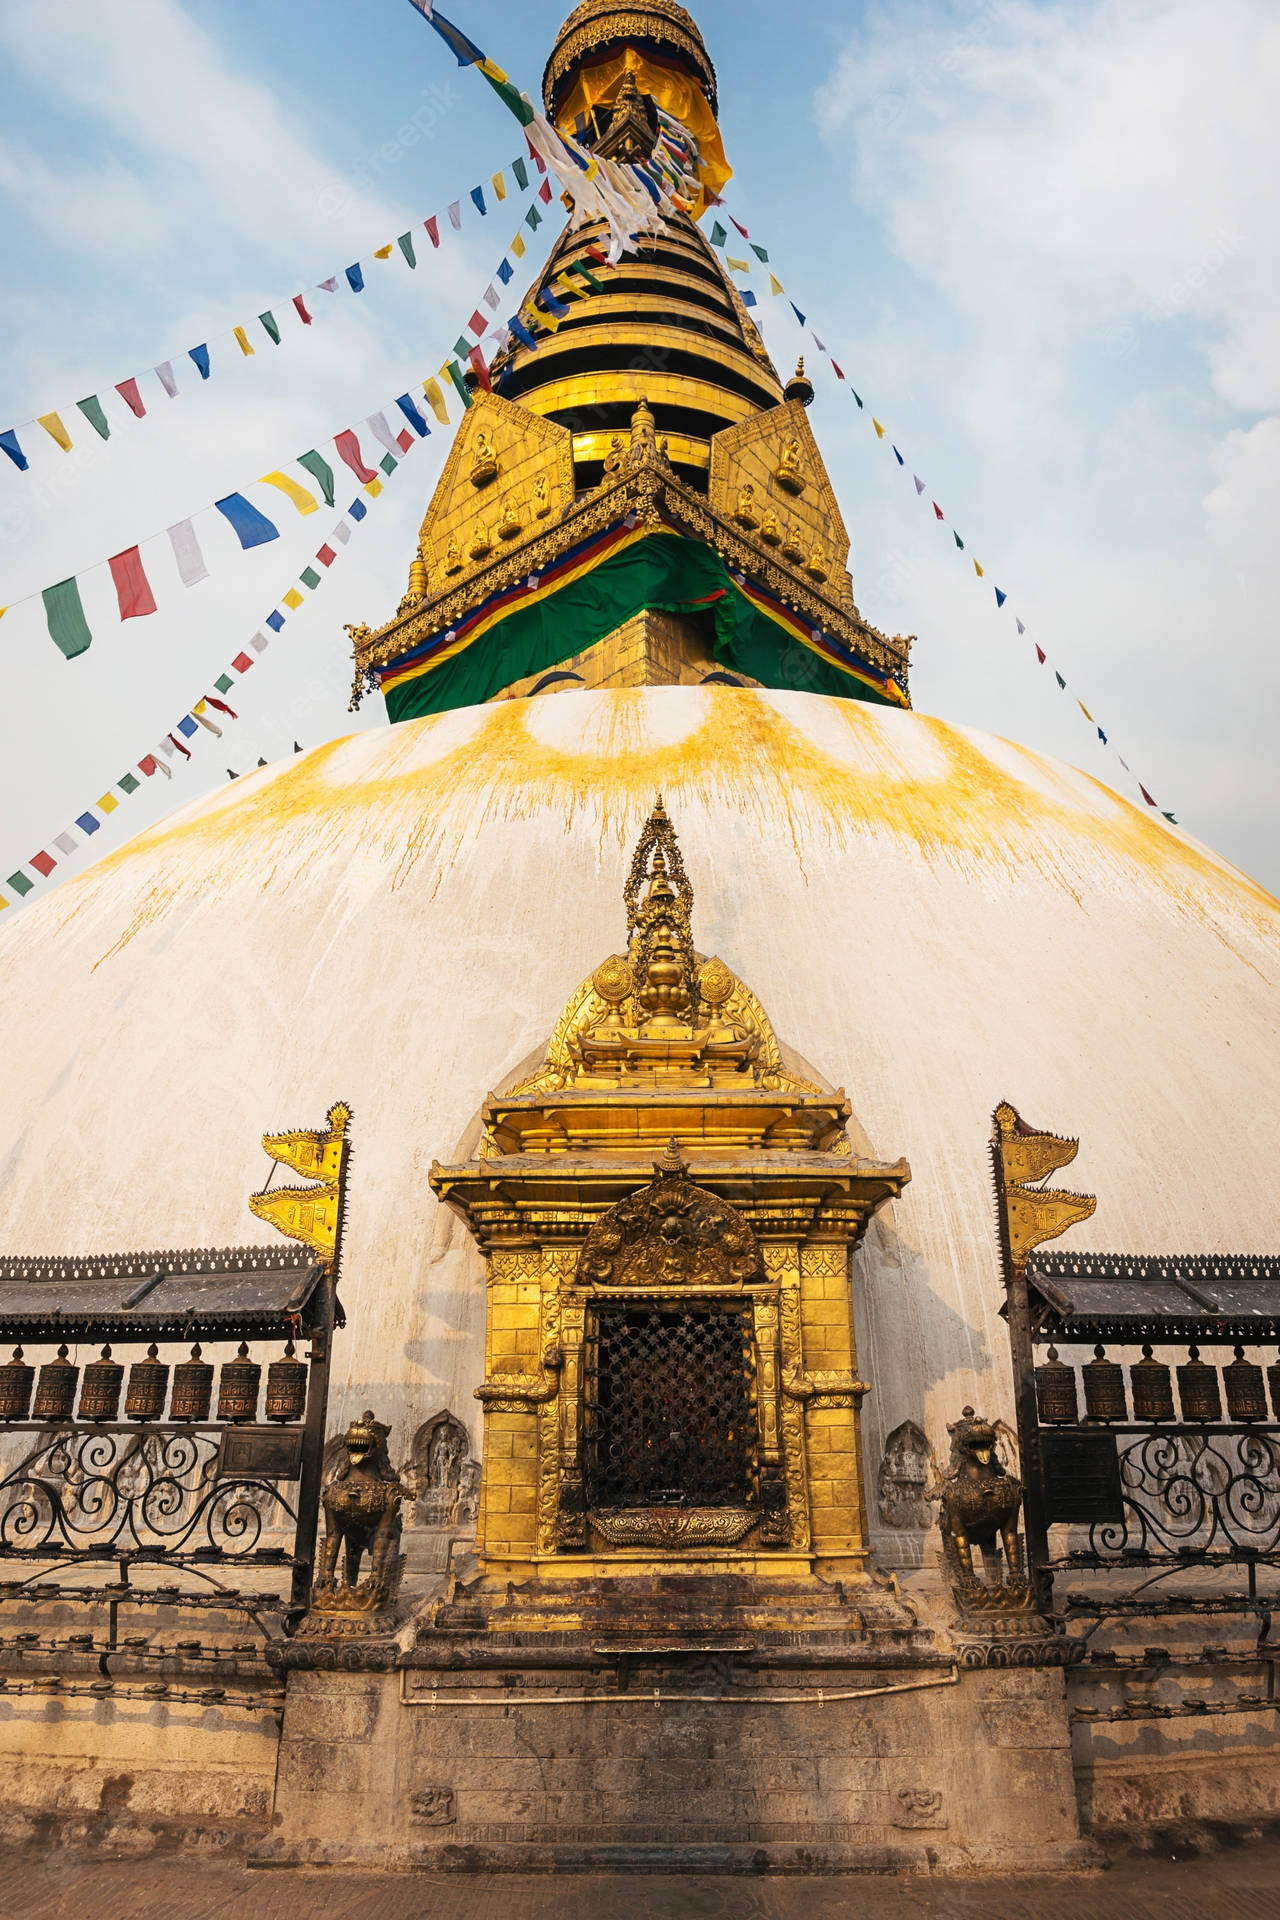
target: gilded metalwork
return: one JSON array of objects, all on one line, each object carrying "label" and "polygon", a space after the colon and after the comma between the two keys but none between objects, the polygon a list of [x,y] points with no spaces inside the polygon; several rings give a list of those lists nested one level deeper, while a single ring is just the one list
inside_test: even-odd
[{"label": "gilded metalwork", "polygon": [[252,1194],[248,1203],[251,1210],[282,1233],[311,1247],[322,1264],[332,1269],[336,1259],[342,1175],[344,1165],[350,1109],[339,1102],[328,1111],[326,1131],[298,1131],[262,1136],[263,1148],[273,1160],[318,1182],[306,1188],[277,1188]]},{"label": "gilded metalwork", "polygon": [[667,43],[689,59],[704,84],[713,113],[716,107],[716,81],[714,68],[693,17],[673,0],[634,0],[632,5],[621,10],[609,0],[584,0],[563,22],[543,75],[543,94],[548,113],[553,113],[553,102],[560,82],[591,53],[618,42],[636,39]]},{"label": "gilded metalwork", "polygon": [[687,1164],[673,1141],[666,1156],[655,1163],[655,1180],[603,1214],[590,1229],[579,1257],[577,1279],[584,1285],[655,1288],[675,1285],[741,1287],[761,1276],[761,1261],[755,1236],[735,1208],[689,1181]]},{"label": "gilded metalwork", "polygon": [[1010,1260],[1015,1270],[1023,1271],[1034,1248],[1095,1213],[1096,1197],[1030,1185],[1075,1159],[1079,1142],[1030,1128],[1006,1101],[996,1108],[993,1150],[999,1159],[998,1186],[1006,1227]]}]

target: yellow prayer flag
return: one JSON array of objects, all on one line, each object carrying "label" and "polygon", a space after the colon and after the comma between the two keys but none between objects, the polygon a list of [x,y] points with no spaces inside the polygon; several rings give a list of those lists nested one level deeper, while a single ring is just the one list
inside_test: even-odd
[{"label": "yellow prayer flag", "polygon": [[291,588],[283,597],[282,603],[292,610],[299,608],[303,603],[303,597],[297,588]]},{"label": "yellow prayer flag", "polygon": [[873,417],[872,424],[876,432],[878,438],[883,439],[885,433],[885,429],[881,423]]},{"label": "yellow prayer flag", "polygon": [[984,570],[980,563],[974,558],[974,566],[976,575],[980,578],[984,576]]},{"label": "yellow prayer flag", "polygon": [[104,814],[108,814],[116,809],[119,803],[111,794],[107,793],[100,797],[96,803],[97,809]]},{"label": "yellow prayer flag", "polygon": [[233,333],[244,356],[252,356],[255,350],[249,341],[242,326],[234,326]]},{"label": "yellow prayer flag", "polygon": [[9,903],[3,896],[0,896],[0,910],[3,910],[8,907]]},{"label": "yellow prayer flag", "polygon": [[731,269],[744,273],[750,273],[750,263],[737,259],[726,254],[725,259],[726,265]]},{"label": "yellow prayer flag", "polygon": [[554,283],[557,289],[567,298],[573,298],[584,299],[589,297],[589,291],[584,284],[570,281],[565,273],[560,273]]},{"label": "yellow prayer flag", "polygon": [[774,275],[771,272],[769,276],[771,294],[775,296],[783,294],[784,288]]},{"label": "yellow prayer flag", "polygon": [[522,258],[526,251],[525,244],[521,235],[517,232],[510,244],[510,252],[518,258]]},{"label": "yellow prayer flag", "polygon": [[1081,711],[1091,724],[1096,724],[1092,715],[1082,702],[1078,700],[1077,703]]},{"label": "yellow prayer flag", "polygon": [[38,422],[64,451],[70,450],[72,443],[69,435],[58,414],[54,412],[38,418]]},{"label": "yellow prayer flag", "polygon": [[260,477],[262,483],[271,485],[285,494],[301,515],[306,515],[318,511],[318,502],[312,494],[284,473],[277,471],[273,471]]},{"label": "yellow prayer flag", "polygon": [[424,396],[436,417],[444,425],[449,425],[449,418],[438,381],[430,379],[423,383]]},{"label": "yellow prayer flag", "polygon": [[365,484],[365,491],[369,494],[371,498],[375,498],[382,492],[382,482],[376,478]]},{"label": "yellow prayer flag", "polygon": [[392,243],[388,243],[374,251],[374,258],[384,260],[390,257],[392,250]]},{"label": "yellow prayer flag", "polygon": [[503,201],[507,197],[504,176],[500,170],[491,176],[491,182],[497,201]]}]

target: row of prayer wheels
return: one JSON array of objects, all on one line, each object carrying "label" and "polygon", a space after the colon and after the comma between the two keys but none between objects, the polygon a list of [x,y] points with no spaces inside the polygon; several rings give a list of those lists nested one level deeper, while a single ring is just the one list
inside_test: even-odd
[{"label": "row of prayer wheels", "polygon": [[[1223,1420],[1223,1387],[1228,1421],[1247,1423],[1268,1419],[1267,1390],[1275,1418],[1280,1421],[1280,1364],[1273,1364],[1265,1370],[1244,1358],[1243,1346],[1235,1346],[1233,1362],[1220,1369],[1201,1360],[1198,1346],[1191,1345],[1187,1362],[1174,1368],[1153,1359],[1151,1345],[1143,1346],[1143,1358],[1128,1369],[1133,1421],[1157,1423],[1176,1420],[1173,1386],[1175,1372],[1182,1420],[1189,1423],[1213,1423]],[[1102,1424],[1124,1421],[1129,1415],[1123,1366],[1107,1358],[1104,1346],[1097,1345],[1094,1359],[1078,1369],[1084,1390],[1085,1420]],[[1056,1348],[1050,1346],[1047,1361],[1034,1369],[1040,1423],[1052,1426],[1077,1424],[1080,1420],[1076,1368],[1061,1361]]]},{"label": "row of prayer wheels", "polygon": [[[76,1412],[76,1392],[81,1370],[70,1361],[65,1343],[54,1359],[41,1366],[38,1378],[18,1346],[9,1362],[0,1366],[0,1421],[114,1421],[118,1419],[125,1370],[105,1345],[99,1358],[84,1367]],[[170,1393],[170,1366],[160,1360],[154,1342],[144,1357],[131,1365],[124,1397],[124,1418],[141,1423],[162,1420],[168,1398],[169,1419],[176,1423],[208,1422],[213,1394],[214,1367],[203,1359],[200,1344],[193,1346],[189,1359],[174,1366]],[[237,1425],[257,1420],[262,1370],[242,1341],[236,1357],[222,1364],[218,1386],[216,1420]],[[268,1364],[263,1414],[266,1420],[285,1423],[301,1420],[306,1408],[308,1369],[289,1340],[282,1358]]]}]

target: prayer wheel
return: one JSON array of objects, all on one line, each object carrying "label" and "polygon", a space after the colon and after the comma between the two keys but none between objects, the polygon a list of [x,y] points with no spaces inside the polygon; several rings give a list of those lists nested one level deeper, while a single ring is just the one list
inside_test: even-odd
[{"label": "prayer wheel", "polygon": [[171,1420],[184,1422],[201,1422],[208,1419],[212,1393],[213,1367],[202,1360],[200,1344],[192,1347],[190,1359],[174,1367],[170,1414]]},{"label": "prayer wheel", "polygon": [[103,1347],[100,1358],[84,1367],[78,1417],[83,1420],[110,1421],[117,1419],[124,1371],[123,1366],[112,1359],[110,1345]]},{"label": "prayer wheel", "polygon": [[1198,1347],[1192,1345],[1189,1350],[1189,1361],[1177,1368],[1178,1388],[1183,1419],[1192,1422],[1210,1422],[1221,1420],[1221,1397],[1217,1370],[1200,1360]]},{"label": "prayer wheel", "polygon": [[35,1369],[24,1361],[22,1347],[14,1348],[11,1361],[0,1367],[0,1419],[11,1421],[24,1420],[27,1416],[32,1394]]},{"label": "prayer wheel", "polygon": [[68,1359],[68,1349],[64,1343],[59,1349],[56,1358],[41,1367],[37,1383],[32,1415],[35,1420],[62,1421],[72,1419],[79,1370]]},{"label": "prayer wheel", "polygon": [[163,1416],[169,1372],[168,1366],[159,1361],[157,1346],[152,1343],[145,1358],[133,1364],[130,1371],[125,1403],[125,1412],[128,1419],[140,1421],[158,1420]]},{"label": "prayer wheel", "polygon": [[1047,1361],[1034,1369],[1038,1412],[1041,1423],[1047,1425],[1064,1425],[1077,1423],[1079,1417],[1075,1371],[1073,1367],[1060,1361],[1056,1347],[1050,1346]]},{"label": "prayer wheel", "polygon": [[1085,1394],[1086,1418],[1104,1423],[1124,1420],[1127,1413],[1123,1368],[1118,1364],[1105,1358],[1105,1347],[1100,1344],[1095,1347],[1095,1358],[1082,1369]]},{"label": "prayer wheel", "polygon": [[1273,1364],[1266,1369],[1266,1375],[1273,1413],[1276,1419],[1280,1421],[1280,1364]]},{"label": "prayer wheel", "polygon": [[294,1344],[291,1339],[286,1346],[284,1358],[270,1363],[268,1369],[264,1411],[267,1419],[283,1423],[302,1419],[306,1406],[307,1382],[307,1365],[296,1358]]},{"label": "prayer wheel", "polygon": [[1262,1368],[1245,1360],[1242,1347],[1237,1345],[1234,1350],[1234,1360],[1223,1369],[1228,1418],[1248,1422],[1265,1419],[1267,1414]]},{"label": "prayer wheel", "polygon": [[1143,1359],[1130,1367],[1130,1377],[1134,1420],[1154,1422],[1171,1421],[1176,1418],[1170,1366],[1152,1359],[1152,1349],[1149,1344],[1142,1347]]},{"label": "prayer wheel", "polygon": [[220,1375],[217,1411],[217,1420],[231,1423],[252,1422],[256,1417],[262,1366],[250,1359],[247,1345],[242,1340],[235,1358],[223,1364]]}]

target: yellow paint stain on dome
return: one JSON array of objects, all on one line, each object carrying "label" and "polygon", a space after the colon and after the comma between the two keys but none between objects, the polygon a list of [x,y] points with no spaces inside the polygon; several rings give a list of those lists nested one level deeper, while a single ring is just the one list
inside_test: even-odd
[{"label": "yellow paint stain on dome", "polygon": [[729,808],[764,835],[783,833],[801,859],[814,844],[849,850],[860,840],[889,838],[924,871],[941,861],[977,878],[1011,885],[1034,875],[1077,900],[1100,888],[1154,892],[1224,937],[1243,919],[1271,938],[1278,932],[1277,903],[1263,888],[1082,773],[1001,741],[984,752],[982,736],[916,713],[896,713],[819,696],[721,688],[594,691],[502,703],[346,737],[240,781],[147,830],[20,918],[30,937],[47,937],[86,908],[120,903],[120,887],[138,877],[147,889],[109,950],[116,954],[194,889],[203,902],[234,887],[276,888],[304,881],[312,856],[342,852],[351,864],[389,862],[393,887],[424,879],[431,890],[487,822],[558,814],[567,832],[586,816],[601,846],[626,847],[661,789],[678,821],[680,808],[697,805],[713,816]]}]

